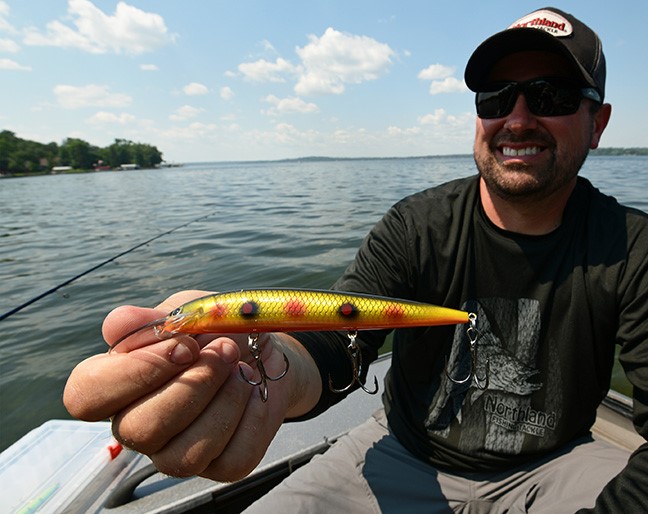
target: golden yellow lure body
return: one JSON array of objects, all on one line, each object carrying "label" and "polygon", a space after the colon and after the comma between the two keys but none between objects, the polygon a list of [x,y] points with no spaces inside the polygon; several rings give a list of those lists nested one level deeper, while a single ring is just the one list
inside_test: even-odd
[{"label": "golden yellow lure body", "polygon": [[128,337],[148,327],[154,327],[159,337],[168,337],[178,333],[193,334],[213,334],[279,332],[327,331],[354,331],[376,329],[390,329],[468,323],[469,312],[418,302],[363,294],[311,289],[273,289],[247,289],[208,295],[185,303],[165,317],[151,322],[127,334],[113,344],[112,348]]},{"label": "golden yellow lure body", "polygon": [[250,289],[210,295],[188,302],[170,313],[159,325],[159,332],[169,334],[182,333],[239,333],[319,331],[350,331],[374,329],[389,329],[465,323],[469,322],[469,314],[464,311],[422,303],[362,294],[308,289]]}]

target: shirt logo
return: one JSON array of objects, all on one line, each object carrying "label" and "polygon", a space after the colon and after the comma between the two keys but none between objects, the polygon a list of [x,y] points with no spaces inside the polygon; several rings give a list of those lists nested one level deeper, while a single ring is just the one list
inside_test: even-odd
[{"label": "shirt logo", "polygon": [[[471,383],[455,384],[445,375],[441,376],[440,383],[431,385],[433,391],[425,424],[429,436],[453,441],[459,449],[467,453],[483,450],[514,455],[521,454],[525,445],[532,445],[535,438],[547,440],[553,437],[562,416],[560,391],[552,381],[549,387],[552,392],[548,395],[545,382],[549,377],[541,374],[541,318],[540,301],[533,299],[512,299],[495,297],[469,301],[461,308],[477,314],[479,337],[477,351],[476,374],[482,377],[489,367],[489,384],[487,390],[480,390]],[[471,365],[464,327],[457,326],[447,368],[452,376],[465,376]],[[549,369],[554,360],[550,357]]]}]

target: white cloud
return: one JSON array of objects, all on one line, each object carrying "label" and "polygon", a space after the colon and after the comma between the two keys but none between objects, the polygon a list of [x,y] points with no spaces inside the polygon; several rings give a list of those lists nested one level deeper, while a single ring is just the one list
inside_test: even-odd
[{"label": "white cloud", "polygon": [[299,137],[300,132],[292,125],[285,123],[280,123],[275,126],[275,136],[277,141],[282,142],[287,142],[292,141]]},{"label": "white cloud", "polygon": [[245,63],[241,63],[238,67],[239,72],[243,75],[246,80],[257,82],[285,82],[284,74],[294,74],[296,71],[295,67],[289,62],[282,58],[277,58],[274,63],[263,59],[253,62]]},{"label": "white cloud", "polygon": [[264,39],[260,43],[264,51],[277,53],[276,52],[276,50],[272,44],[268,40]]},{"label": "white cloud", "polygon": [[343,33],[329,27],[321,37],[309,36],[310,42],[305,46],[296,50],[302,61],[304,71],[295,87],[295,92],[301,95],[308,95],[321,93],[328,94],[339,94],[343,92],[346,84],[357,84],[362,82],[376,79],[388,69],[394,52],[389,46],[369,37]]},{"label": "white cloud", "polygon": [[189,105],[185,105],[175,110],[177,111],[173,114],[168,117],[173,121],[185,121],[195,117],[205,110],[204,109],[198,108]]},{"label": "white cloud", "polygon": [[68,15],[65,20],[72,18],[73,28],[58,20],[47,23],[45,33],[34,27],[26,28],[24,43],[35,46],[52,46],[68,48],[77,48],[92,53],[101,54],[110,52],[136,55],[152,51],[174,41],[174,36],[169,34],[163,18],[157,14],[143,11],[122,1],[118,2],[113,15],[107,15],[88,0],[68,0]]},{"label": "white cloud", "polygon": [[417,77],[422,80],[438,80],[453,76],[455,72],[455,68],[453,67],[440,64],[433,64],[420,71]]},{"label": "white cloud", "polygon": [[175,141],[179,139],[184,140],[202,140],[214,135],[219,127],[215,124],[206,124],[198,122],[194,122],[186,126],[180,126],[174,127],[162,132],[161,135],[172,141]]},{"label": "white cloud", "polygon": [[443,108],[439,108],[434,111],[434,113],[429,113],[418,118],[418,120],[421,125],[428,125],[432,124],[437,125],[443,121],[446,117],[446,112]]},{"label": "white cloud", "polygon": [[441,81],[432,81],[429,91],[431,95],[446,93],[463,92],[468,91],[468,89],[464,82],[454,77],[448,77]]},{"label": "white cloud", "polygon": [[444,154],[450,152],[463,152],[470,148],[474,135],[474,114],[468,112],[457,115],[448,114],[444,109],[438,109],[432,113],[427,114],[418,118],[418,123],[411,126],[403,126],[389,125],[384,130],[370,131],[354,130],[350,129],[337,131],[331,138],[332,143],[337,143],[337,147],[346,153],[367,154],[379,156],[421,155]]},{"label": "white cloud", "polygon": [[131,104],[132,98],[126,94],[110,92],[109,87],[100,85],[92,84],[85,86],[56,85],[54,91],[58,102],[62,107],[72,109],[87,107],[110,107],[115,108],[124,107]]},{"label": "white cloud", "polygon": [[235,95],[233,91],[230,87],[226,86],[225,86],[221,88],[220,92],[220,96],[222,99],[227,101],[232,99]]},{"label": "white cloud", "polygon": [[195,96],[204,95],[209,92],[208,88],[204,85],[196,82],[193,82],[183,87],[183,91],[186,95],[191,96]]},{"label": "white cloud", "polygon": [[6,39],[2,38],[4,39],[0,39],[0,52],[13,53],[17,53],[20,49],[19,45],[14,41],[10,39]]},{"label": "white cloud", "polygon": [[0,70],[24,71],[31,71],[32,69],[31,67],[22,65],[15,61],[10,59],[4,58],[0,58]]},{"label": "white cloud", "polygon": [[403,128],[395,126],[389,126],[387,129],[387,134],[390,136],[400,136],[417,135],[421,133],[420,127],[413,127]]},{"label": "white cloud", "polygon": [[449,133],[453,132],[470,135],[474,132],[474,126],[475,114],[468,112],[464,113],[458,116],[447,113],[444,108],[438,108],[433,113],[429,113],[419,117],[418,121],[421,126],[428,126],[435,129],[439,128],[443,131],[447,131]]},{"label": "white cloud", "polygon": [[110,112],[103,111],[99,111],[92,116],[87,121],[92,124],[103,124],[108,123],[112,124],[129,125],[133,124],[136,120],[136,118],[134,115],[127,113],[122,113],[118,115]]},{"label": "white cloud", "polygon": [[431,81],[429,91],[431,95],[446,93],[464,92],[469,90],[463,81],[454,77],[455,67],[438,64],[433,64],[420,71],[417,77],[422,80]]},{"label": "white cloud", "polygon": [[268,136],[271,142],[282,144],[311,143],[317,140],[320,135],[320,133],[312,129],[301,131],[292,125],[287,123],[277,123],[274,128],[274,132],[267,133]]},{"label": "white cloud", "polygon": [[18,32],[11,24],[7,19],[10,14],[10,8],[8,4],[4,0],[0,0],[0,32],[5,32],[9,34],[17,34]]},{"label": "white cloud", "polygon": [[158,71],[159,69],[157,65],[153,64],[142,64],[141,63],[140,68],[142,71]]},{"label": "white cloud", "polygon": [[281,99],[273,95],[268,95],[265,99],[266,102],[272,104],[274,107],[262,113],[270,115],[282,114],[297,113],[306,114],[319,112],[319,109],[317,105],[313,103],[308,103],[301,99],[296,97],[285,98]]}]

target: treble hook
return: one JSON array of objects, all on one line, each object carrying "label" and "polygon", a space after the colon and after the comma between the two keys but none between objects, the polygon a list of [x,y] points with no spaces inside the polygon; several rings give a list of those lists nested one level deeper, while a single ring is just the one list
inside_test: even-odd
[{"label": "treble hook", "polygon": [[254,358],[258,370],[260,375],[260,380],[256,381],[250,380],[245,374],[241,366],[239,366],[239,371],[242,378],[249,384],[253,386],[259,386],[262,401],[266,402],[268,398],[268,381],[277,381],[284,377],[288,371],[290,362],[284,353],[283,355],[285,366],[284,371],[276,377],[272,377],[268,376],[263,362],[260,355],[261,351],[258,344],[259,334],[255,334],[248,335],[248,349]]},{"label": "treble hook", "polygon": [[341,393],[350,389],[354,384],[358,383],[360,387],[367,393],[372,395],[378,393],[378,382],[376,377],[374,375],[374,390],[367,389],[364,383],[359,380],[362,373],[362,355],[356,341],[357,335],[357,331],[349,331],[347,335],[350,343],[344,348],[351,361],[353,369],[353,377],[350,383],[346,386],[340,389],[334,388],[331,376],[329,374],[329,389],[335,393]]},{"label": "treble hook", "polygon": [[485,368],[485,374],[482,378],[477,375],[477,344],[480,334],[476,327],[476,322],[477,318],[476,314],[470,312],[469,317],[470,326],[466,330],[466,334],[469,338],[470,358],[470,370],[467,376],[461,379],[455,379],[451,377],[448,371],[447,357],[446,360],[445,374],[450,381],[455,384],[463,384],[472,381],[477,389],[482,390],[487,390],[489,383],[489,360],[486,361]]}]

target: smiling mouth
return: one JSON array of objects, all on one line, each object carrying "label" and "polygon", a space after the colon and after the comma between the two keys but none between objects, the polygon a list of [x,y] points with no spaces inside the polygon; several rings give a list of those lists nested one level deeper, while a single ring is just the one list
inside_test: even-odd
[{"label": "smiling mouth", "polygon": [[507,157],[515,157],[531,155],[536,155],[542,151],[542,148],[538,146],[532,146],[520,148],[515,148],[508,146],[501,146],[500,150],[503,155]]}]

